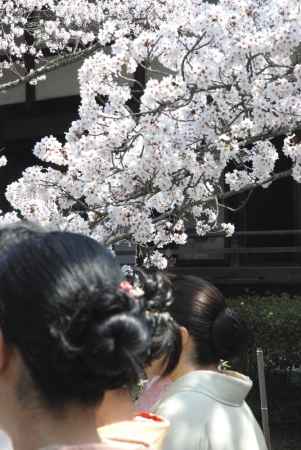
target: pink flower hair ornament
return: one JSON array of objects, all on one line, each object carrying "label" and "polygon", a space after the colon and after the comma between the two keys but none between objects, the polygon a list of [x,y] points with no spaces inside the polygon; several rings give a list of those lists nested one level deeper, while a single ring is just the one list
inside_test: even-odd
[{"label": "pink flower hair ornament", "polygon": [[133,293],[134,289],[134,287],[127,281],[125,280],[120,283],[119,288],[120,290],[130,295]]},{"label": "pink flower hair ornament", "polygon": [[137,301],[139,297],[143,296],[144,293],[142,289],[135,287],[129,282],[127,280],[123,280],[119,285],[119,289],[123,292],[137,299]]}]

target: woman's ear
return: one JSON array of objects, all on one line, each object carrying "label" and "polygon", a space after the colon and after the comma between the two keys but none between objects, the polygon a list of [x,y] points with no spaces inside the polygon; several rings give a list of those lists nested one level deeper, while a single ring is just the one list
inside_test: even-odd
[{"label": "woman's ear", "polygon": [[184,349],[188,347],[190,341],[190,337],[188,331],[186,327],[181,326],[180,329],[179,327],[181,337],[182,345],[182,349]]}]

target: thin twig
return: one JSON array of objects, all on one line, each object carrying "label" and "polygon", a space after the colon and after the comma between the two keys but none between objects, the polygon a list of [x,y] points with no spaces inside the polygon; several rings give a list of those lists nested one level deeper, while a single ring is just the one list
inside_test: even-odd
[{"label": "thin twig", "polygon": [[13,81],[5,83],[0,85],[0,92],[6,91],[14,88],[22,84],[28,83],[36,79],[41,76],[56,70],[59,68],[64,67],[79,61],[88,57],[92,55],[97,51],[101,49],[101,46],[98,42],[90,47],[80,51],[74,54],[60,56],[56,58],[49,63],[42,67],[38,68],[23,76]]}]

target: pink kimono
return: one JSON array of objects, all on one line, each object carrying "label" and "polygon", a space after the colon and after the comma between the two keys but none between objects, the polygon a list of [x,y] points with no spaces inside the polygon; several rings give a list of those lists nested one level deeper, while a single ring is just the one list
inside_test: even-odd
[{"label": "pink kimono", "polygon": [[136,403],[136,409],[139,411],[151,411],[152,407],[157,403],[164,393],[169,385],[171,384],[171,380],[167,378],[154,377],[153,379],[146,384],[144,390],[139,398]]}]

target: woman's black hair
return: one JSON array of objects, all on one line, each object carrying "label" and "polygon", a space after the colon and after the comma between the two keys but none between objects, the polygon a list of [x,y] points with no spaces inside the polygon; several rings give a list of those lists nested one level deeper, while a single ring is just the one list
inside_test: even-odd
[{"label": "woman's black hair", "polygon": [[[172,298],[166,303],[166,295],[160,295],[162,288],[157,282],[158,296],[156,303],[157,315],[162,319],[158,323],[157,330],[154,335],[152,359],[155,359],[165,355],[164,370],[162,376],[168,375],[177,367],[182,350],[180,327],[185,327],[191,337],[194,344],[194,362],[200,367],[213,364],[217,364],[222,360],[230,361],[239,356],[246,348],[249,341],[249,333],[246,325],[237,312],[228,307],[222,294],[217,288],[208,282],[198,277],[192,276],[168,274],[169,288],[172,287]],[[152,299],[148,307],[152,316],[151,303]],[[148,284],[151,280],[145,280],[144,285]]]},{"label": "woman's black hair", "polygon": [[109,250],[89,237],[67,232],[53,231],[45,231],[40,227],[28,224],[21,224],[0,229],[0,324],[4,338],[8,345],[17,349],[27,370],[33,385],[41,398],[48,407],[59,408],[68,403],[87,405],[96,405],[102,398],[106,390],[128,386],[137,382],[143,369],[144,362],[150,347],[150,335],[141,303],[128,292],[119,286],[124,277],[117,263]]},{"label": "woman's black hair", "polygon": [[169,312],[174,300],[172,286],[170,279],[163,273],[159,271],[148,271],[136,269],[131,280],[132,283],[143,291],[143,296],[148,324],[151,331],[151,337],[152,341],[151,350],[146,361],[146,366],[150,365],[156,359],[162,358],[163,376],[172,372],[176,366],[180,357],[182,349],[182,341],[180,332],[180,328]]}]

